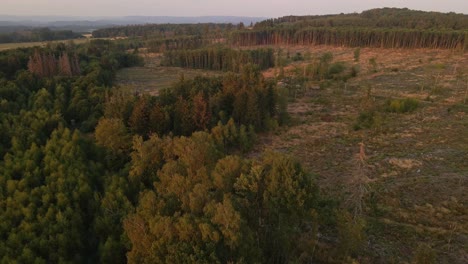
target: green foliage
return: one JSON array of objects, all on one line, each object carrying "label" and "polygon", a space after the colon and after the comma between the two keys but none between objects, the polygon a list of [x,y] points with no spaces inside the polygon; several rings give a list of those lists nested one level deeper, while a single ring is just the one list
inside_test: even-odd
[{"label": "green foliage", "polygon": [[[120,37],[153,37],[157,39],[162,38],[167,35],[176,37],[199,36],[207,36],[211,35],[219,37],[220,30],[229,31],[233,29],[233,24],[228,24],[201,23],[199,24],[157,24],[135,25],[114,27],[96,30],[93,31],[93,38]],[[169,42],[172,40],[170,37]]]},{"label": "green foliage", "polygon": [[29,30],[20,30],[10,33],[4,33],[0,34],[0,43],[4,43],[27,42],[37,42],[57,40],[61,40],[83,38],[82,34],[74,32],[70,30],[62,30],[58,31],[56,30],[52,31],[51,29],[47,28],[36,28]]},{"label": "green foliage", "polygon": [[344,63],[340,62],[335,62],[337,63],[332,64],[329,69],[328,72],[329,75],[335,77],[344,72],[346,67],[345,67]]},{"label": "green foliage", "polygon": [[210,130],[220,122],[224,125],[232,118],[238,129],[244,126],[246,131],[251,129],[257,131],[273,130],[278,126],[277,118],[279,118],[277,106],[278,97],[274,82],[265,80],[256,66],[247,63],[240,74],[227,74],[222,77],[197,77],[193,79],[182,78],[169,89],[162,90],[158,97],[129,95],[124,97],[118,92],[110,98],[104,107],[107,115],[124,117],[123,121],[131,132],[142,136],[146,139],[153,133],[163,136],[168,134],[188,136],[196,131]]},{"label": "green foliage", "polygon": [[[103,262],[112,263],[124,262],[126,250],[121,219],[133,208],[127,197],[132,197],[122,174],[104,173],[104,166],[112,165],[105,169],[114,169],[113,164],[105,161],[102,149],[98,148],[90,136],[81,134],[79,129],[88,132],[94,130],[103,113],[103,106],[106,95],[106,85],[112,84],[112,76],[117,68],[133,63],[123,50],[119,50],[108,42],[93,42],[85,45],[77,46],[58,44],[35,50],[28,49],[0,52],[0,75],[9,78],[0,80],[0,124],[1,130],[0,153],[2,157],[0,164],[0,222],[0,235],[4,238],[0,244],[1,261],[7,263],[63,263]],[[128,155],[131,144],[121,117],[126,117],[125,110],[116,110],[116,105],[113,110],[107,109],[109,117],[101,120],[96,133],[100,144],[120,155]],[[77,55],[76,59],[83,71],[73,76],[40,76],[27,70],[28,58],[35,53],[59,57],[64,52]]]},{"label": "green foliage", "polygon": [[253,30],[240,30],[232,32],[230,40],[232,44],[241,46],[264,45],[326,45],[356,47],[397,48],[436,48],[465,50],[467,46],[465,34],[468,27],[467,15],[451,13],[447,14],[432,12],[424,12],[405,9],[384,8],[365,11],[360,14],[359,13],[319,16],[288,16],[275,19],[269,19],[256,24]]},{"label": "green foliage", "polygon": [[300,52],[297,52],[291,59],[296,62],[297,61],[303,61],[304,59],[304,58]]},{"label": "green foliage", "polygon": [[430,264],[437,263],[436,254],[434,250],[429,246],[424,244],[420,244],[422,245],[419,245],[415,252],[412,263],[417,264],[421,264],[425,263]]},{"label": "green foliage", "polygon": [[364,233],[365,224],[364,219],[361,218],[353,219],[352,215],[346,211],[337,212],[337,225],[339,240],[339,254],[343,257],[352,256],[356,256],[362,249],[366,240],[365,231]]},{"label": "green foliage", "polygon": [[9,262],[15,260],[27,261],[32,260],[42,262],[46,261],[53,262],[65,261],[70,262],[80,262],[89,260],[93,257],[87,254],[94,240],[94,236],[89,232],[92,219],[88,218],[93,208],[93,186],[100,169],[96,164],[87,159],[86,146],[77,131],[73,133],[67,129],[61,128],[54,131],[45,145],[40,147],[34,144],[26,151],[7,154],[0,170],[4,178],[1,186],[2,200],[5,201],[0,208],[1,221],[3,226],[0,230],[1,236],[7,238],[0,243],[0,251],[2,251],[3,261]]},{"label": "green foliage", "polygon": [[113,119],[101,118],[96,127],[95,135],[97,144],[107,148],[111,151],[117,154],[123,154],[129,151],[131,144],[130,140],[130,136],[122,120],[118,119]]},{"label": "green foliage", "polygon": [[373,72],[377,72],[377,62],[375,57],[373,57],[369,59],[369,63],[371,67],[371,71]]},{"label": "green foliage", "polygon": [[405,99],[396,99],[388,100],[385,105],[385,110],[389,112],[400,113],[406,113],[415,111],[419,106],[419,101],[415,99],[411,98],[407,98]]},{"label": "green foliage", "polygon": [[362,49],[358,48],[354,50],[354,60],[355,62],[359,62],[360,58],[361,50]]},{"label": "green foliage", "polygon": [[[266,153],[260,161],[250,162],[236,156],[228,156],[224,157],[217,155],[215,139],[205,132],[197,132],[189,138],[182,137],[172,139],[171,148],[163,148],[166,163],[157,173],[158,180],[154,182],[155,191],[147,191],[141,194],[135,214],[129,215],[125,221],[124,226],[132,244],[132,249],[128,255],[130,263],[165,262],[186,262],[190,260],[198,262],[250,262],[293,261],[301,254],[292,254],[296,250],[294,241],[305,234],[301,230],[304,224],[313,224],[313,209],[317,200],[317,190],[310,177],[303,172],[299,165],[288,158],[276,153]],[[251,234],[258,234],[257,239]]]},{"label": "green foliage", "polygon": [[383,124],[384,120],[382,114],[374,110],[370,110],[368,111],[364,111],[360,112],[355,124],[353,125],[353,129],[356,130],[375,128],[377,129],[381,127]]},{"label": "green foliage", "polygon": [[350,77],[357,77],[357,75],[358,75],[360,71],[360,67],[356,65],[355,65],[351,67]]}]

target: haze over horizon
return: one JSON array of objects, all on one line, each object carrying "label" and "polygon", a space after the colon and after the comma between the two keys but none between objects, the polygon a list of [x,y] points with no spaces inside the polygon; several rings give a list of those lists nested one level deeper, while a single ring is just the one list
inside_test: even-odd
[{"label": "haze over horizon", "polygon": [[82,0],[78,1],[62,0],[18,0],[12,1],[0,0],[2,6],[1,15],[22,16],[66,16],[89,17],[144,16],[238,16],[265,17],[278,17],[288,15],[316,15],[359,12],[373,8],[394,7],[428,11],[468,13],[468,3],[459,0],[433,1],[429,2],[424,0],[384,0],[376,2],[375,0],[331,0],[319,3],[303,0],[291,0],[287,1],[267,0],[250,1],[246,0],[229,1],[223,0],[201,0],[197,1],[177,0],[166,1],[136,0],[129,1],[125,0]]}]

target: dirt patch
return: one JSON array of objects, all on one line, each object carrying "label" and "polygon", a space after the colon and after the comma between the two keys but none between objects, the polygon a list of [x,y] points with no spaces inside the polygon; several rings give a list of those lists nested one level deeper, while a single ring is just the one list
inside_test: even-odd
[{"label": "dirt patch", "polygon": [[422,166],[422,162],[413,159],[395,158],[391,158],[387,161],[392,165],[398,167],[402,169],[411,169],[415,167],[419,167]]}]

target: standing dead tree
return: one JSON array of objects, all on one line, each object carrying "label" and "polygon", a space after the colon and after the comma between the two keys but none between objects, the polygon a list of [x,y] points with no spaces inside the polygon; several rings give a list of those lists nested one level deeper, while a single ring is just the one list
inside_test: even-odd
[{"label": "standing dead tree", "polygon": [[346,206],[352,210],[353,216],[355,220],[362,215],[365,205],[365,200],[370,189],[369,184],[370,180],[368,177],[369,171],[369,167],[367,163],[367,157],[365,151],[365,145],[362,141],[360,144],[359,142],[360,149],[359,153],[355,155],[354,162],[355,167],[348,180],[346,183],[347,189],[347,196],[345,202]]}]

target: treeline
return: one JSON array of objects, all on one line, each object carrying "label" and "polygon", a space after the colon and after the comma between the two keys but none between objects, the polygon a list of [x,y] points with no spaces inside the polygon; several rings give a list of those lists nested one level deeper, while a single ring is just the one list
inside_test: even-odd
[{"label": "treeline", "polygon": [[262,29],[270,27],[275,27],[283,25],[293,25],[297,27],[359,27],[382,28],[394,28],[411,29],[426,30],[430,29],[439,30],[464,30],[468,29],[468,15],[452,13],[429,12],[412,10],[405,8],[379,8],[365,11],[359,14],[356,13],[346,14],[311,16],[287,16],[273,19],[269,19],[255,24],[255,29]]},{"label": "treeline", "polygon": [[135,25],[116,27],[95,30],[92,34],[94,38],[115,37],[137,37],[168,38],[176,36],[202,36],[206,37],[209,35],[219,36],[222,32],[234,29],[233,24],[225,24],[203,23],[201,24],[157,24]]},{"label": "treeline", "polygon": [[197,49],[209,44],[213,41],[206,40],[200,36],[180,36],[182,37],[166,38],[161,38],[148,40],[145,45],[150,52],[164,52],[168,50],[176,50]]},{"label": "treeline", "polygon": [[40,29],[23,30],[17,31],[10,33],[0,33],[0,43],[28,42],[39,42],[46,41],[61,40],[81,38],[82,36],[81,34],[68,30],[53,31],[48,28],[38,28]]},{"label": "treeline", "polygon": [[273,28],[240,31],[231,33],[231,40],[232,44],[241,46],[262,45],[329,45],[338,46],[361,47],[398,48],[430,48],[453,49],[460,49],[464,50],[468,48],[468,31],[440,31],[428,30],[422,31],[418,30],[396,29],[347,28],[328,27],[295,29],[294,27],[281,27],[277,29]]},{"label": "treeline", "polygon": [[236,50],[221,46],[215,46],[201,49],[189,50],[170,50],[165,52],[162,65],[190,68],[238,72],[247,64],[251,63],[257,65],[262,70],[269,68],[274,66],[275,60],[274,51],[271,49],[266,49],[262,48],[253,50]]}]

